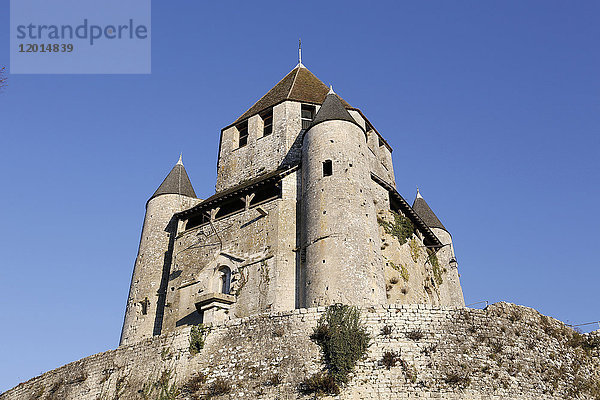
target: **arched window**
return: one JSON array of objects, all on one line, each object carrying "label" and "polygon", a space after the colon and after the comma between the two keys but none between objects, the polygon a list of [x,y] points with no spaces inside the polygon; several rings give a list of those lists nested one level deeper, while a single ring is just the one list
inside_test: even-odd
[{"label": "arched window", "polygon": [[218,291],[221,293],[225,294],[229,294],[230,293],[231,271],[227,266],[223,266],[219,268],[218,273]]}]

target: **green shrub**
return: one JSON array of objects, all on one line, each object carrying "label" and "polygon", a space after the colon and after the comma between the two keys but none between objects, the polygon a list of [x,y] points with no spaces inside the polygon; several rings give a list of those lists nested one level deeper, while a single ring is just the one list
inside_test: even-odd
[{"label": "green shrub", "polygon": [[388,325],[385,325],[381,330],[381,335],[384,336],[389,336],[392,334],[393,330],[392,326]]},{"label": "green shrub", "polygon": [[543,330],[546,334],[560,341],[567,339],[570,335],[572,331],[571,329],[559,322],[555,321],[551,318],[540,314],[540,323]]},{"label": "green shrub", "polygon": [[198,372],[198,373],[194,375],[185,383],[183,387],[183,391],[187,393],[194,394],[201,390],[203,386],[206,382],[206,376],[202,372]]},{"label": "green shrub", "polygon": [[365,356],[370,341],[370,337],[365,328],[360,321],[360,314],[357,308],[346,305],[336,304],[328,307],[325,313],[319,321],[318,325],[315,329],[312,337],[320,346],[323,352],[325,361],[331,376],[337,384],[347,383],[349,379],[348,376],[360,359]]},{"label": "green shrub", "polygon": [[600,349],[600,336],[586,335],[580,332],[572,331],[572,333],[568,340],[567,339],[566,345],[573,348],[580,348],[586,352],[589,356],[591,351],[595,350]]},{"label": "green shrub", "polygon": [[399,362],[407,379],[414,384],[417,380],[417,371],[415,367],[407,362],[399,358]]},{"label": "green shrub", "polygon": [[51,400],[57,400],[61,398],[62,398],[61,390],[65,384],[64,380],[60,379],[59,381],[54,382],[47,392],[47,396],[46,399]]},{"label": "green shrub", "polygon": [[424,336],[424,332],[419,329],[415,329],[406,333],[406,337],[414,341],[418,341],[422,339]]},{"label": "green shrub", "polygon": [[492,354],[497,355],[501,354],[503,351],[504,347],[504,343],[503,343],[499,340],[490,340],[489,344],[490,348]]},{"label": "green shrub", "polygon": [[192,327],[190,333],[190,343],[189,350],[192,355],[196,355],[204,348],[205,340],[210,331],[210,328],[203,325],[204,324],[200,324]]},{"label": "green shrub", "polygon": [[278,386],[282,384],[283,382],[283,377],[278,373],[273,373],[264,381],[265,386]]},{"label": "green shrub", "polygon": [[388,370],[395,366],[400,361],[401,361],[400,355],[401,354],[394,351],[386,351],[383,355],[381,362]]},{"label": "green shrub", "polygon": [[115,394],[114,399],[117,400],[122,396],[127,387],[127,376],[120,376],[117,380],[115,386]]},{"label": "green shrub", "polygon": [[432,344],[431,345],[425,346],[420,352],[426,356],[429,356],[434,353],[436,352],[438,344]]},{"label": "green shrub", "polygon": [[169,348],[164,348],[161,352],[161,359],[164,361],[168,360],[172,358],[172,356],[171,352]]},{"label": "green shrub", "polygon": [[385,351],[382,357],[381,364],[389,370],[393,367],[397,366],[401,367],[407,380],[415,384],[417,380],[417,372],[415,367],[407,362],[401,358],[401,353],[393,351]]},{"label": "green shrub", "polygon": [[465,369],[461,369],[457,370],[451,371],[445,375],[444,380],[447,384],[454,385],[462,387],[466,387],[470,384],[471,380],[469,372]]},{"label": "green shrub", "polygon": [[224,379],[219,377],[210,385],[208,394],[208,398],[221,395],[228,394],[232,391],[232,386],[228,381]]},{"label": "green shrub", "polygon": [[587,336],[586,334],[586,346],[591,350],[600,350],[600,335],[592,335],[588,334]]},{"label": "green shrub", "polygon": [[[171,370],[167,369],[162,371],[160,376],[156,382],[147,382],[143,387],[141,393],[143,400],[176,400],[181,393],[181,390],[177,387]],[[172,381],[173,379],[173,383],[169,383]]]},{"label": "green shrub", "polygon": [[36,400],[42,398],[45,389],[44,385],[41,385],[36,388],[32,394],[29,400]]},{"label": "green shrub", "polygon": [[304,380],[300,385],[299,389],[302,393],[307,394],[327,394],[336,395],[340,393],[340,388],[334,377],[330,374],[324,372],[320,372],[309,377]]},{"label": "green shrub", "polygon": [[510,313],[509,318],[509,320],[513,323],[514,323],[521,320],[522,316],[521,311],[519,310],[514,310]]},{"label": "green shrub", "polygon": [[276,328],[275,328],[273,332],[273,336],[278,337],[282,337],[285,335],[285,331],[284,327],[280,326]]}]

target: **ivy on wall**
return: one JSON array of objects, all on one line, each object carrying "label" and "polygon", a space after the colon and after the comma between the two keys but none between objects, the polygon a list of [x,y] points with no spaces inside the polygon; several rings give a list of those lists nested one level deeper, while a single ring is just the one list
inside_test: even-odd
[{"label": "ivy on wall", "polygon": [[416,263],[417,263],[422,253],[421,247],[418,241],[413,237],[410,241],[409,244],[411,256],[412,260]]},{"label": "ivy on wall", "polygon": [[427,249],[428,256],[428,260],[432,267],[435,282],[440,286],[443,282],[443,278],[442,276],[447,270],[439,265],[439,261],[436,252],[432,249]]},{"label": "ivy on wall", "polygon": [[390,223],[382,218],[378,218],[379,225],[383,227],[386,233],[396,237],[400,245],[405,244],[414,232],[415,228],[413,223],[408,218],[397,212],[391,211],[394,221]]},{"label": "ivy on wall", "polygon": [[392,268],[398,271],[405,282],[408,282],[410,276],[408,271],[406,267],[402,264],[398,265],[394,264],[392,261],[388,260],[388,262]]}]

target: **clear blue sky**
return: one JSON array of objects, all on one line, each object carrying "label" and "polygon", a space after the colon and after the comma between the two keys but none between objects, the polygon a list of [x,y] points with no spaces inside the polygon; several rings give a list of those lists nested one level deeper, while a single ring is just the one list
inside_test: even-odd
[{"label": "clear blue sky", "polygon": [[[0,392],[47,370],[117,346],[147,198],[152,194],[183,152],[186,168],[200,198],[214,193],[219,133],[297,64],[297,38],[302,37],[304,64],[352,105],[361,108],[392,146],[398,189],[411,204],[417,187],[453,235],[466,302],[507,301],[534,307],[545,314],[576,324],[600,319],[599,280],[600,128],[600,1],[517,1],[339,2],[229,2],[155,1],[153,5],[152,75],[12,75],[0,99],[0,165],[3,172],[0,211],[4,228],[0,232]],[[9,65],[8,0],[0,0],[0,65]]]}]

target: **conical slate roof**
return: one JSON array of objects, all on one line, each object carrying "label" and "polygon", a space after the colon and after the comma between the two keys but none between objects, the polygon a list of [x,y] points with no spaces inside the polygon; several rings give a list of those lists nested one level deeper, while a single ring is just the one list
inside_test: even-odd
[{"label": "conical slate roof", "polygon": [[428,205],[427,203],[421,195],[417,189],[417,195],[413,204],[412,208],[427,225],[431,228],[439,228],[447,230],[442,223]]},{"label": "conical slate roof", "polygon": [[190,197],[196,198],[196,195],[190,180],[180,157],[178,163],[176,164],[150,199],[165,194],[178,194]]},{"label": "conical slate roof", "polygon": [[340,98],[331,89],[308,129],[322,122],[334,120],[343,120],[357,124],[356,122],[345,108]]},{"label": "conical slate roof", "polygon": [[[322,104],[330,89],[305,67],[301,64],[298,65],[241,116],[236,121],[236,123],[246,119],[251,116],[276,105],[286,100],[290,100],[318,104]],[[347,102],[342,99],[342,104],[347,108],[352,108]]]}]

